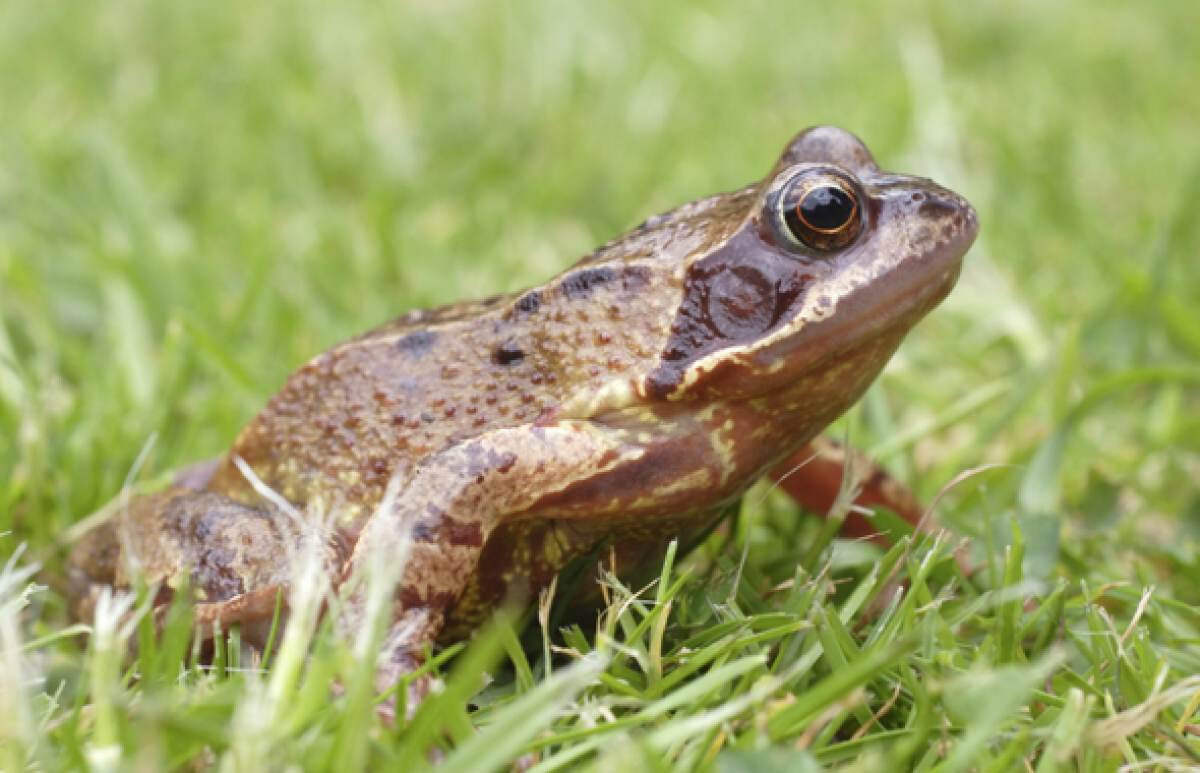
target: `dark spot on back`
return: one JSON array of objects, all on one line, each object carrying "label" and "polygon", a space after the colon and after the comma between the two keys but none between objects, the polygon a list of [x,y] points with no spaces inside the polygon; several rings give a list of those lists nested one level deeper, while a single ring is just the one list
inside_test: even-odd
[{"label": "dark spot on back", "polygon": [[396,348],[400,351],[413,356],[423,356],[431,349],[436,340],[436,334],[428,330],[417,330],[397,340]]},{"label": "dark spot on back", "polygon": [[503,366],[509,366],[521,362],[525,357],[525,353],[517,344],[510,342],[506,342],[498,347],[493,353],[493,361],[497,364]]},{"label": "dark spot on back", "polygon": [[542,303],[542,294],[540,290],[533,290],[528,292],[516,301],[515,308],[520,312],[526,314],[531,314],[535,313],[539,310]]},{"label": "dark spot on back", "polygon": [[561,281],[561,289],[567,297],[573,300],[583,299],[589,296],[596,287],[613,281],[616,275],[613,269],[609,267],[599,267],[580,270],[567,276]]}]

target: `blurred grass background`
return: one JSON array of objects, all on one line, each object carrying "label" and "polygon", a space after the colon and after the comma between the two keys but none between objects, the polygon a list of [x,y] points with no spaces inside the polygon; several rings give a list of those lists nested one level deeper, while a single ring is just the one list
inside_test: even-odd
[{"label": "blurred grass background", "polygon": [[1195,364],[1200,357],[1200,6],[1194,0],[930,3],[608,2],[120,1],[10,0],[0,5],[0,535],[0,556],[26,540],[35,551],[116,494],[148,437],[159,434],[142,477],[219,453],[294,368],[323,349],[412,308],[515,289],[544,279],[652,213],[762,177],[790,136],[810,124],[833,123],[859,134],[885,168],[931,176],[965,194],[978,208],[983,230],[957,291],[912,336],[851,422],[853,437],[929,497],[957,472],[988,461],[1016,465],[952,500],[945,517],[969,535],[1006,540],[1007,527],[984,528],[981,517],[1024,522],[1033,575],[1101,570],[1076,538],[1110,531],[1119,547],[1155,546],[1178,599],[1199,602],[1200,436]]},{"label": "blurred grass background", "polygon": [[[760,177],[794,131],[829,122],[859,133],[886,168],[932,176],[969,196],[984,225],[961,286],[945,308],[919,329],[871,398],[859,442],[869,447],[928,423],[982,387],[985,408],[891,455],[891,463],[929,494],[955,472],[985,460],[1024,463],[1092,382],[1126,368],[1194,360],[1200,351],[1200,253],[1199,7],[1190,0],[1141,6],[1118,2],[870,4],[745,3],[189,2],[16,2],[0,6],[0,443],[1,527],[41,544],[115,493],[151,432],[161,433],[149,472],[217,454],[294,367],[328,346],[415,307],[512,290],[542,280],[651,213]],[[1198,447],[1194,389],[1137,390],[1096,409],[1067,449],[1065,486],[1072,509],[1200,518],[1195,486]],[[1083,506],[1089,495],[1117,500],[1097,510]]]}]

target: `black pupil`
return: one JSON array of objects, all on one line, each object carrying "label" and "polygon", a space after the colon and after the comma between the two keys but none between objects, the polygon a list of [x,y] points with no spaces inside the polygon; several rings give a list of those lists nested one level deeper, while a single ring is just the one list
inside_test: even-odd
[{"label": "black pupil", "polygon": [[834,231],[843,227],[853,216],[855,205],[854,201],[842,188],[832,185],[813,188],[805,195],[799,206],[799,213],[802,220],[812,228],[823,231]]}]

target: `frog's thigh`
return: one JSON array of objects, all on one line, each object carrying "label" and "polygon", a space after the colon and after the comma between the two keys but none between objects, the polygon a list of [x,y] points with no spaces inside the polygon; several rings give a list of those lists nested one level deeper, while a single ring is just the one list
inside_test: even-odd
[{"label": "frog's thigh", "polygon": [[[377,685],[385,689],[415,664],[414,654],[435,638],[442,625],[447,607],[459,596],[471,578],[489,532],[507,518],[520,516],[542,497],[643,455],[642,449],[620,443],[605,431],[586,422],[563,422],[555,425],[521,427],[501,430],[466,441],[435,456],[416,469],[391,506],[377,511],[363,528],[348,569],[362,574],[376,556],[390,561],[407,552],[397,592],[398,609],[388,633],[389,655],[384,659]],[[364,624],[365,594],[361,589],[352,595],[340,625],[351,635]]]},{"label": "frog's thigh", "polygon": [[[855,503],[864,507],[880,506],[892,511],[914,525],[919,522],[923,512],[920,502],[910,489],[860,451],[842,445],[821,434],[775,468],[770,475],[803,509],[824,514],[831,509],[840,487],[848,455],[852,454],[851,465],[862,489]],[[842,531],[849,537],[860,537],[876,534],[876,529],[858,513],[850,512]]]},{"label": "frog's thigh", "polygon": [[131,569],[139,569],[151,584],[171,576],[178,570],[179,532],[167,526],[172,514],[199,494],[182,489],[173,488],[134,498],[127,506],[114,510],[112,515],[89,530],[72,549],[67,561],[68,595],[73,618],[91,624],[96,602],[105,589],[128,590],[132,585],[129,575]]}]

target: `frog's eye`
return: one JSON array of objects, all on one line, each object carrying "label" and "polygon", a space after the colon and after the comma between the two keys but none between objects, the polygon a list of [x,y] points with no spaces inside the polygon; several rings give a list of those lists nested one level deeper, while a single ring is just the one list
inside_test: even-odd
[{"label": "frog's eye", "polygon": [[820,171],[798,174],[783,187],[778,200],[779,216],[788,235],[802,245],[818,250],[832,250],[845,246],[858,234],[862,221],[859,195],[853,186],[839,175]]}]

